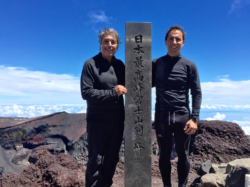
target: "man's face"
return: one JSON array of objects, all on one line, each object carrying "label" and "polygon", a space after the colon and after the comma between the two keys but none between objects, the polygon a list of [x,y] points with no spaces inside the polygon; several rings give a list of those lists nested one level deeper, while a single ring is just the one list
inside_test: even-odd
[{"label": "man's face", "polygon": [[110,63],[112,59],[112,58],[116,52],[117,51],[118,43],[117,45],[117,40],[115,36],[111,34],[106,34],[103,39],[102,38],[100,49],[101,47],[101,51],[103,58],[107,59]]},{"label": "man's face", "polygon": [[185,42],[183,39],[183,33],[179,30],[172,30],[169,34],[167,40],[165,40],[165,45],[167,46],[168,50],[168,54],[171,56],[178,56],[180,53],[181,49],[183,46]]}]

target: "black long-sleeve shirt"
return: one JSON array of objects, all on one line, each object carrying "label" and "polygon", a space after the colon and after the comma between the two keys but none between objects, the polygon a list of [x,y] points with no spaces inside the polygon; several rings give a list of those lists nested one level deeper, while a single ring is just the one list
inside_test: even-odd
[{"label": "black long-sleeve shirt", "polygon": [[124,118],[124,107],[123,96],[118,96],[115,90],[116,85],[125,85],[125,67],[122,61],[117,59],[114,56],[111,63],[102,57],[101,52],[99,54],[90,59],[87,60],[84,64],[81,77],[81,94],[83,99],[87,101],[87,120],[98,120],[98,121],[111,119],[118,118]]},{"label": "black long-sleeve shirt", "polygon": [[156,88],[156,106],[155,111],[160,110],[173,112],[183,114],[190,112],[189,105],[189,89],[191,90],[192,100],[192,112],[191,117],[199,117],[202,95],[198,71],[196,65],[191,61],[181,56],[176,57],[172,57],[168,55],[153,60],[152,67],[153,71],[152,72],[152,86]]}]

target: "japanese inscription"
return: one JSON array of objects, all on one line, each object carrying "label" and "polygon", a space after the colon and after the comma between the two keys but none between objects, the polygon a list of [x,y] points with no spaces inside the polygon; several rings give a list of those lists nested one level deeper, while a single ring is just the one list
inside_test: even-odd
[{"label": "japanese inscription", "polygon": [[142,85],[142,83],[139,83],[135,85],[134,88],[134,92],[137,91],[139,91],[140,95],[141,93],[144,88]]},{"label": "japanese inscription", "polygon": [[142,43],[142,35],[137,35],[139,36],[135,36],[135,43]]},{"label": "japanese inscription", "polygon": [[136,67],[141,68],[139,67],[144,67],[142,63],[143,62],[142,57],[143,56],[140,56],[135,58],[136,60],[135,62],[134,60],[135,66]]},{"label": "japanese inscription", "polygon": [[126,109],[125,118],[125,169],[125,187],[130,187],[145,186],[143,187],[151,186],[151,74],[152,70],[151,63],[151,38],[152,32],[151,23],[126,23],[126,63],[125,61],[126,69],[126,82],[125,84],[128,91],[125,101],[126,102],[125,111]]},{"label": "japanese inscription", "polygon": [[141,101],[142,103],[141,99],[144,97],[140,95],[136,95],[136,97],[134,99],[135,103],[137,106],[141,106]]},{"label": "japanese inscription", "polygon": [[[134,92],[139,91],[139,94],[134,96],[136,97],[134,99],[136,106],[137,104],[137,108],[134,112],[136,113],[136,118],[139,119],[141,118],[141,114],[143,111],[143,109],[141,107],[142,100],[140,99],[144,96],[142,96],[142,90],[145,88],[141,85],[143,85],[143,69],[139,69],[144,67],[142,64],[143,60],[143,56],[139,56],[142,53],[144,53],[144,51],[142,51],[143,47],[143,35],[140,34],[133,37],[135,38],[135,43],[142,43],[139,45],[137,44],[137,47],[133,48],[134,50],[134,52],[137,56],[135,56],[136,61],[134,61],[135,65],[136,71],[135,70],[136,77],[134,77],[134,80],[138,81],[138,83],[135,83]],[[143,124],[141,119],[141,122],[134,126],[134,131],[136,135],[137,141],[138,142],[135,142],[133,150],[139,154],[140,155],[144,148],[142,144],[140,139],[143,134]]]},{"label": "japanese inscription", "polygon": [[136,77],[134,79],[136,82],[137,80],[141,82],[143,80],[143,76],[141,75],[142,71],[138,70],[134,73],[136,73]]}]

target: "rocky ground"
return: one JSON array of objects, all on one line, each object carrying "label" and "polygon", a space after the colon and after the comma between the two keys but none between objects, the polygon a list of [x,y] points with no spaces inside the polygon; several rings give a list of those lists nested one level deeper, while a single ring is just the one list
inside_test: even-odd
[{"label": "rocky ground", "polygon": [[210,121],[202,120],[199,124],[199,128],[196,137],[192,137],[195,139],[193,144],[190,149],[191,151],[190,160],[197,166],[193,166],[197,169],[201,165],[199,164],[209,160],[213,163],[219,164],[222,163],[227,163],[236,159],[243,158],[250,158],[250,143],[249,138],[245,134],[238,124],[230,122],[222,121]]},{"label": "rocky ground", "polygon": [[[43,156],[34,164],[29,165],[24,171],[18,174],[13,173],[4,175],[0,180],[0,186],[3,187],[40,187],[48,186],[61,187],[81,187],[85,186],[84,184],[86,168],[86,164],[79,163],[74,159],[68,155],[64,154],[60,154],[56,155],[47,155]],[[118,164],[116,170],[113,180],[114,182],[112,187],[120,187],[124,186],[124,162],[121,158]],[[163,186],[161,178],[158,167],[158,162],[156,157],[154,156],[153,160],[152,169],[152,187],[161,187]],[[177,186],[177,179],[174,174],[176,171],[176,161],[173,161],[173,187]],[[189,183],[199,176],[192,170],[190,174],[190,178]]]},{"label": "rocky ground", "polygon": [[[5,187],[12,186],[32,186],[36,187],[49,186],[83,186],[84,176],[87,158],[86,125],[85,114],[70,114],[63,112],[41,117],[22,121],[16,124],[12,122],[10,126],[6,125],[6,119],[4,125],[1,125],[1,117],[0,120],[0,175],[4,175],[0,180],[0,184]],[[199,181],[199,176],[196,171],[203,162],[210,160],[214,163],[220,164],[229,162],[238,158],[250,158],[250,141],[241,128],[235,123],[219,121],[200,121],[199,125],[199,129],[196,135],[192,137],[192,142],[190,148],[191,171],[189,177],[188,186],[196,187],[200,186]],[[152,187],[163,186],[158,166],[158,148],[154,130],[152,130]],[[113,187],[119,187],[124,186],[124,163],[123,159],[124,153],[124,145],[122,145],[120,152],[120,158],[115,174]],[[172,182],[174,187],[177,186],[177,172],[176,168],[177,158],[172,160]],[[195,181],[199,183],[191,184]]]}]

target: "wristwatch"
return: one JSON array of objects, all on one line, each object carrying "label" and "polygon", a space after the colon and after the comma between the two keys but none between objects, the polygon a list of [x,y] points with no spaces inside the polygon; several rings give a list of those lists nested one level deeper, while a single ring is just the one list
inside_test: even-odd
[{"label": "wristwatch", "polygon": [[192,121],[196,123],[197,125],[199,121],[199,118],[197,117],[192,117],[192,119],[191,117]]}]

